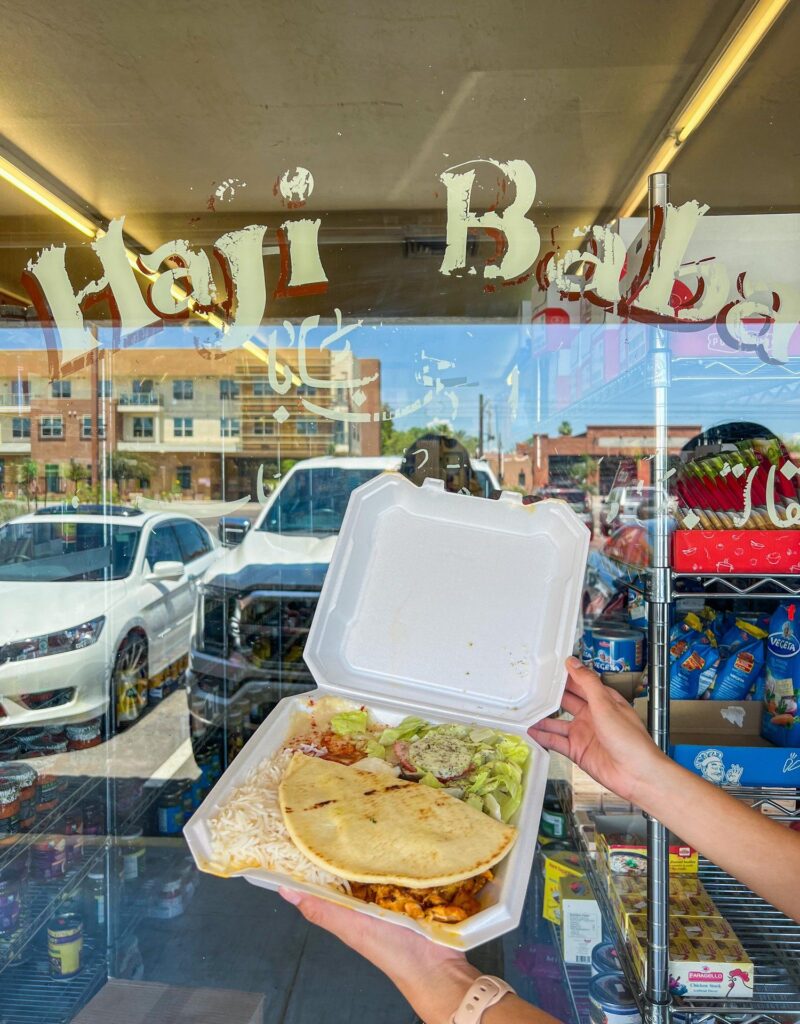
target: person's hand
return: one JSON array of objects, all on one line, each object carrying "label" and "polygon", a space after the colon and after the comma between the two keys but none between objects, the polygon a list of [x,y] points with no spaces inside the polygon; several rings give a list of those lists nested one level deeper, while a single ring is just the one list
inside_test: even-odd
[{"label": "person's hand", "polygon": [[278,891],[284,899],[296,906],[308,921],[329,931],[384,972],[408,996],[408,988],[412,986],[424,992],[426,976],[440,975],[443,971],[468,977],[477,976],[477,972],[470,968],[463,953],[434,943],[410,929],[356,911],[327,900],[294,890],[282,888]]},{"label": "person's hand", "polygon": [[566,661],[569,676],[562,702],[562,708],[574,717],[570,720],[546,718],[533,726],[527,731],[541,746],[565,755],[602,785],[627,800],[640,804],[640,791],[651,781],[668,760],[653,742],[634,710],[620,694],[603,684],[600,678],[576,658],[570,658]]}]

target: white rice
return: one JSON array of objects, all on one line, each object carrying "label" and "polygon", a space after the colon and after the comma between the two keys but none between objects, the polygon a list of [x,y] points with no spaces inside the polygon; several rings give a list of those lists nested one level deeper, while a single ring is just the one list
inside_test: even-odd
[{"label": "white rice", "polygon": [[232,793],[209,822],[214,852],[214,864],[224,873],[259,868],[287,875],[305,882],[331,886],[349,893],[350,887],[347,881],[315,865],[293,844],[283,821],[278,798],[278,786],[294,753],[293,749],[283,749],[273,756],[262,761]]}]

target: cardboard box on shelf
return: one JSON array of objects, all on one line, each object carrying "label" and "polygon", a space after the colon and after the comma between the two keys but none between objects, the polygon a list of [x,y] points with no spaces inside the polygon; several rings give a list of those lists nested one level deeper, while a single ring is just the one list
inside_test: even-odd
[{"label": "cardboard box on shelf", "polygon": [[[762,709],[762,702],[756,701],[672,700],[670,707],[671,727],[670,754],[676,762],[707,780],[720,785],[789,787],[797,784],[794,780],[800,760],[800,749],[775,746],[760,736]],[[639,698],[633,704],[640,718],[647,722],[647,698]]]},{"label": "cardboard box on shelf", "polygon": [[640,694],[644,688],[646,681],[646,674],[641,671],[634,672],[614,673],[600,673],[604,684],[617,691],[629,702],[633,702],[634,698]]},{"label": "cardboard box on shelf", "polygon": [[90,1001],[75,1018],[74,1024],[146,1024],[156,1021],[160,1024],[226,1024],[261,1024],[264,1012],[264,994],[224,989],[179,987],[158,983],[114,979],[109,981]]},{"label": "cardboard box on shelf", "polygon": [[[646,898],[647,886],[646,877],[638,875],[608,874],[609,894],[613,900],[623,893],[634,893]],[[689,875],[670,876],[669,883],[670,896],[693,895],[707,895],[705,888],[697,876]]]},{"label": "cardboard box on shelf", "polygon": [[[684,936],[670,937],[669,972],[669,984],[671,995],[681,997],[729,998],[733,999],[752,998],[754,981],[754,965],[739,940],[714,940],[709,938],[691,939]],[[630,941],[631,949],[641,977],[645,977],[647,961],[646,934],[637,931],[632,933]]]},{"label": "cardboard box on shelf", "polygon": [[543,897],[543,917],[552,923],[561,925],[561,903],[560,884],[562,879],[566,877],[585,879],[579,855],[571,851],[558,851],[548,854],[545,848],[542,854],[544,878]]},{"label": "cardboard box on shelf", "polygon": [[[644,876],[646,872],[647,857],[646,840],[646,824],[643,814],[626,815],[602,815],[595,818],[597,853],[607,871],[612,874],[620,873]],[[671,874],[696,874],[698,869],[698,853],[675,836],[671,834],[669,850],[669,870]]]},{"label": "cardboard box on shelf", "polygon": [[563,959],[568,964],[591,964],[591,950],[602,941],[602,918],[600,909],[587,877],[566,877],[560,879],[561,930]]}]

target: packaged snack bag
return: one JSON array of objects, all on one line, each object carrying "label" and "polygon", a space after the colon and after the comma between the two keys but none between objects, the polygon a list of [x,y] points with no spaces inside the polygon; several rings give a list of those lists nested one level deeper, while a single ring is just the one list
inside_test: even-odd
[{"label": "packaged snack bag", "polygon": [[800,608],[794,602],[778,607],[771,619],[767,643],[764,706],[761,731],[763,737],[779,746],[800,746],[800,715],[797,710],[800,699]]},{"label": "packaged snack bag", "polygon": [[741,620],[736,624],[740,627],[740,633],[747,639],[727,650],[722,652],[714,686],[709,696],[716,700],[738,701],[745,699],[752,690],[758,691],[763,675],[766,652],[764,643],[767,633],[756,626]]},{"label": "packaged snack bag", "polygon": [[703,625],[700,618],[697,614],[690,611],[681,622],[675,624],[670,631],[670,661],[673,662],[686,653],[691,642],[703,633]]},{"label": "packaged snack bag", "polygon": [[719,651],[713,639],[706,635],[701,635],[690,642],[686,651],[673,662],[670,669],[670,698],[676,699],[692,700],[702,696],[709,687],[713,685],[719,660]]}]

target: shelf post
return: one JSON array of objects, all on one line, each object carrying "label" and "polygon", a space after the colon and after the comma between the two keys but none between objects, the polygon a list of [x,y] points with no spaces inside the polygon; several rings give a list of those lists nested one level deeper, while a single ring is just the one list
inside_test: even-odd
[{"label": "shelf post", "polygon": [[[653,476],[656,504],[652,542],[652,561],[648,587],[649,694],[648,727],[652,738],[662,751],[669,752],[669,617],[671,594],[668,512],[669,443],[668,438],[668,394],[670,375],[670,356],[667,336],[660,327],[654,326],[650,332],[650,373],[654,405],[654,443]],[[647,818],[647,910],[648,954],[645,994],[647,1024],[669,1024],[669,847],[667,831],[659,821]],[[650,174],[648,194],[650,227],[658,207],[665,211],[669,196],[669,176],[665,173]]]}]

